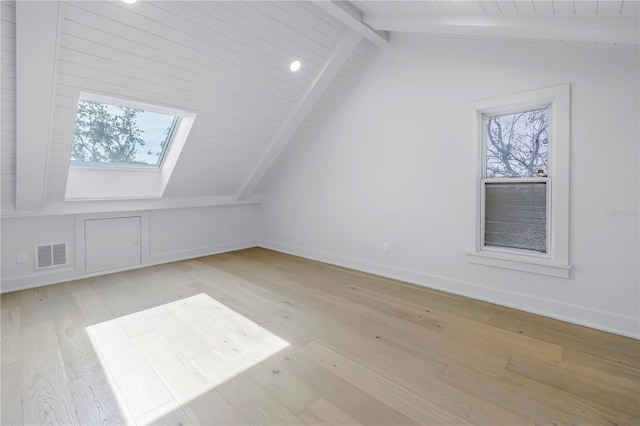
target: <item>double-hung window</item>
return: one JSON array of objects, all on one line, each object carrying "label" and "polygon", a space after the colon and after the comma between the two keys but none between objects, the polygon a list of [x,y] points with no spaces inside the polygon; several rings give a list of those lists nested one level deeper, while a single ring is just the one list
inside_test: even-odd
[{"label": "double-hung window", "polygon": [[569,121],[569,86],[563,85],[480,101],[474,104],[478,132],[477,145],[479,149],[475,249],[469,252],[468,260],[474,263],[568,278],[570,268],[568,262]]},{"label": "double-hung window", "polygon": [[496,249],[521,250],[531,255],[548,253],[549,197],[551,180],[548,171],[548,145],[549,105],[544,105],[533,109],[497,114],[483,114],[483,150],[485,166],[482,171],[481,188],[483,205],[481,210],[482,220],[482,248],[487,249]]}]

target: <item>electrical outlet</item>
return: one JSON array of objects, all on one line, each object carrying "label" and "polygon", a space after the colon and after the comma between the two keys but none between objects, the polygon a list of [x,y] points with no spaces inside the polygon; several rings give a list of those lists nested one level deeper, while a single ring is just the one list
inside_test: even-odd
[{"label": "electrical outlet", "polygon": [[385,253],[389,253],[389,244],[387,243],[383,243],[383,252]]},{"label": "electrical outlet", "polygon": [[27,253],[24,251],[18,251],[16,254],[16,262],[17,264],[26,263],[27,261]]},{"label": "electrical outlet", "polygon": [[224,233],[225,235],[229,235],[230,230],[229,227],[225,227],[224,229]]}]

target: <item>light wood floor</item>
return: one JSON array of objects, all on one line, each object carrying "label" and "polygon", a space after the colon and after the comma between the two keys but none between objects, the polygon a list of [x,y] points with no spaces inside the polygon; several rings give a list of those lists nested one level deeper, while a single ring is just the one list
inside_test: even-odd
[{"label": "light wood floor", "polygon": [[241,251],[2,295],[2,425],[34,424],[324,424],[335,425],[358,424],[401,425],[408,424],[487,425],[551,424],[598,425],[639,425],[640,342],[634,340],[522,312],[261,249]]}]

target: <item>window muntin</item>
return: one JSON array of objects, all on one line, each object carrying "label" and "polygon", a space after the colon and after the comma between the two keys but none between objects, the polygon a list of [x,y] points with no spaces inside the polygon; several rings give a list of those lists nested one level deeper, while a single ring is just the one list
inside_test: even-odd
[{"label": "window muntin", "polygon": [[546,255],[549,250],[549,225],[550,209],[549,196],[550,182],[548,172],[549,124],[549,105],[514,111],[510,111],[497,114],[483,114],[483,176],[481,180],[483,201],[482,218],[482,248],[492,250],[504,250]]},{"label": "window muntin", "polygon": [[71,156],[71,165],[84,166],[160,167],[163,159],[174,133],[179,117],[172,115],[125,106],[80,99],[76,115],[74,135]]}]

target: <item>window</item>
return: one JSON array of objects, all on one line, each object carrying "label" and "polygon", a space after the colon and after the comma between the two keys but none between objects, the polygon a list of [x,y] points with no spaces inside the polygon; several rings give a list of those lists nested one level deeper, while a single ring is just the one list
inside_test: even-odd
[{"label": "window", "polygon": [[483,114],[483,141],[484,167],[482,179],[482,199],[483,247],[518,249],[541,253],[548,253],[547,229],[549,204],[547,200],[549,194],[550,180],[548,173],[548,121],[549,105],[538,108],[500,114]]},{"label": "window", "polygon": [[83,92],[78,91],[74,133],[69,152],[69,167],[65,195],[65,201],[114,200],[157,198],[162,196],[195,121],[196,113],[139,101]]},{"label": "window", "polygon": [[71,165],[98,166],[159,167],[172,137],[178,120],[178,116],[118,105],[107,104],[80,98],[76,115],[74,135],[71,157]]},{"label": "window", "polygon": [[569,161],[569,85],[563,85],[474,102],[477,127],[478,172],[475,249],[468,252],[468,260],[474,263],[568,278],[570,267],[568,261]]}]

